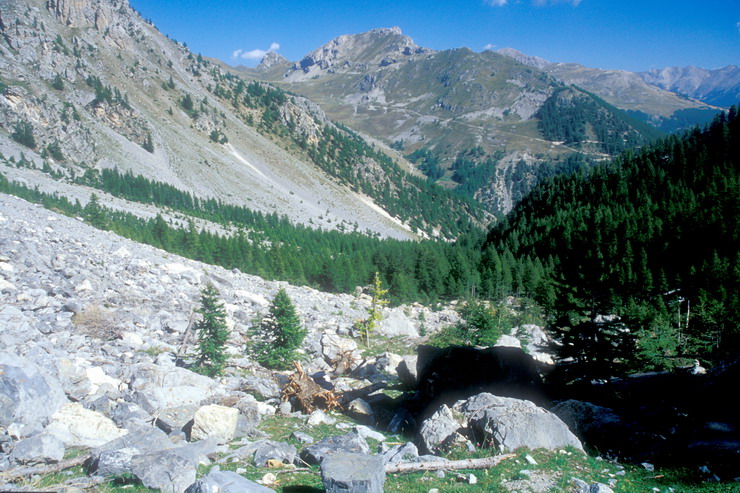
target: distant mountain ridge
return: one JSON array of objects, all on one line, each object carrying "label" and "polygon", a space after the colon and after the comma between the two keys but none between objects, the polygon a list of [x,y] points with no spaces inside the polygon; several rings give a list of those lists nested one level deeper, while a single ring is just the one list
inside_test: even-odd
[{"label": "distant mountain ridge", "polygon": [[[277,84],[290,91],[305,96],[319,105],[329,117],[383,142],[413,160],[421,171],[445,186],[465,191],[492,211],[505,212],[540,177],[573,157],[602,160],[630,146],[644,144],[657,134],[645,122],[657,126],[677,111],[689,109],[709,109],[707,105],[686,99],[648,84],[636,74],[613,71],[609,73],[573,65],[552,64],[542,58],[530,56],[510,48],[478,53],[466,48],[437,51],[421,47],[395,27],[336,37],[296,62],[264,63],[254,69],[241,68],[247,76]],[[542,132],[541,110],[554,93],[572,84],[586,89],[572,101],[578,101],[578,120],[586,118],[581,129],[568,134],[581,140],[548,139]],[[573,108],[549,114],[574,117]],[[603,102],[585,102],[596,96]],[[635,112],[630,117],[618,108]]]},{"label": "distant mountain ridge", "polygon": [[681,67],[668,67],[660,69],[653,69],[639,74],[646,82],[661,88],[667,90],[717,106],[726,107],[736,104],[740,101],[740,67],[733,65],[729,65],[718,69],[706,69],[693,66]]}]

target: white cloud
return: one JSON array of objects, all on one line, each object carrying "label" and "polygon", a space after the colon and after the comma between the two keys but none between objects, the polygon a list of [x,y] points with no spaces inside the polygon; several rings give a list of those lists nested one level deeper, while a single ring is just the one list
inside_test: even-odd
[{"label": "white cloud", "polygon": [[232,52],[232,59],[261,60],[267,53],[271,52],[275,52],[280,49],[280,43],[273,42],[267,50],[260,49],[246,50],[238,49]]},{"label": "white cloud", "polygon": [[496,45],[489,43],[482,48],[485,50],[493,50],[496,46]]},{"label": "white cloud", "polygon": [[490,6],[499,7],[501,7],[507,4],[507,0],[484,0],[484,3]]}]

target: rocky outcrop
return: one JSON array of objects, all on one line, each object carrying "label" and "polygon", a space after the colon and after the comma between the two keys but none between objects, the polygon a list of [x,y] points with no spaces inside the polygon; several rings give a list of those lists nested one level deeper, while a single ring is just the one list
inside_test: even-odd
[{"label": "rocky outcrop", "polygon": [[289,81],[305,80],[319,76],[357,68],[357,60],[362,60],[360,69],[366,69],[370,67],[386,67],[394,64],[401,60],[407,60],[416,55],[426,55],[434,52],[430,49],[418,47],[409,36],[404,36],[398,27],[374,29],[362,34],[339,36],[323,46],[309,53],[289,71],[283,76]]}]

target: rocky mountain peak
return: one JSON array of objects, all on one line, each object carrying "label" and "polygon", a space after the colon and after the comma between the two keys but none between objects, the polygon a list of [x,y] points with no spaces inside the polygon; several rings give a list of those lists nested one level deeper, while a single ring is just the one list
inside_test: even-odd
[{"label": "rocky mountain peak", "polygon": [[262,70],[268,70],[278,65],[290,63],[286,58],[274,51],[269,51],[262,59],[260,63],[258,64],[257,69]]},{"label": "rocky mountain peak", "polygon": [[304,80],[323,75],[339,72],[358,71],[363,72],[374,67],[386,67],[411,58],[416,55],[425,55],[434,51],[418,46],[409,36],[403,35],[399,27],[373,29],[365,33],[341,35],[323,46],[307,54],[302,60],[295,64],[285,76],[288,80]]},{"label": "rocky mountain peak", "polygon": [[508,47],[497,50],[495,51],[502,55],[515,59],[516,61],[525,65],[535,67],[541,69],[552,63],[540,57],[527,55],[516,49]]}]

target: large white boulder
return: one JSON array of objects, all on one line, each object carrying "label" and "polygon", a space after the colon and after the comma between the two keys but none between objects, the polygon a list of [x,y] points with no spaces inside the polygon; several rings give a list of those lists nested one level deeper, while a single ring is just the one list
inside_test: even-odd
[{"label": "large white boulder", "polygon": [[191,432],[191,440],[201,440],[209,438],[215,439],[221,443],[226,443],[232,440],[236,432],[238,417],[239,413],[238,409],[213,404],[201,407],[196,411]]}]

